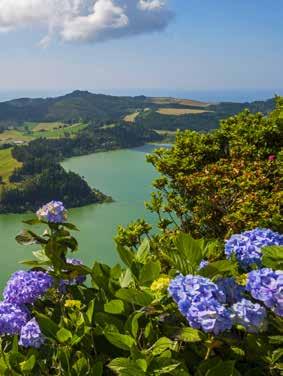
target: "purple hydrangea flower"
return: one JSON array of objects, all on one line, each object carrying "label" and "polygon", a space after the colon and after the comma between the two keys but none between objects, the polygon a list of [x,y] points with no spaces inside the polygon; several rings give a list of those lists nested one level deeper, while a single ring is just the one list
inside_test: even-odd
[{"label": "purple hydrangea flower", "polygon": [[24,308],[10,303],[4,302],[0,302],[0,335],[15,335],[20,333],[22,327],[27,323],[29,319],[29,315],[28,310]]},{"label": "purple hydrangea flower", "polygon": [[256,228],[256,229],[239,234],[234,235],[226,241],[225,248],[226,257],[230,258],[234,253],[241,266],[245,269],[254,264],[261,266],[261,249],[266,246],[277,245],[283,245],[283,235],[272,231],[268,229],[264,229]]},{"label": "purple hydrangea flower", "polygon": [[218,279],[216,283],[220,291],[221,291],[225,294],[226,298],[226,302],[229,304],[233,304],[242,299],[245,291],[245,287],[237,284],[234,279],[234,278],[230,277],[232,278],[224,278]]},{"label": "purple hydrangea flower", "polygon": [[243,298],[242,300],[234,304],[231,309],[232,315],[232,319],[234,324],[239,324],[246,328],[247,331],[251,333],[257,333],[260,329],[264,327],[265,319],[267,315],[265,308],[259,304],[255,304],[249,300]]},{"label": "purple hydrangea flower", "polygon": [[204,268],[205,267],[209,264],[209,261],[203,259],[200,263],[199,266],[199,270]]},{"label": "purple hydrangea flower", "polygon": [[261,301],[269,308],[273,310],[277,315],[283,317],[283,271],[279,270],[278,271],[274,271],[268,268],[262,268],[264,269],[255,270],[249,273],[248,274],[248,279],[246,287],[247,291],[249,291],[254,299]]},{"label": "purple hydrangea flower", "polygon": [[212,332],[217,335],[227,329],[231,328],[232,324],[228,310],[225,308],[224,304],[226,300],[224,293],[218,289],[217,285],[212,282],[208,279],[203,277],[190,275],[184,276],[180,275],[170,282],[169,289],[168,288],[169,293],[177,304],[180,311],[187,319],[189,323],[192,327],[202,329],[206,332]]},{"label": "purple hydrangea flower", "polygon": [[33,348],[40,348],[41,346],[44,342],[44,338],[42,334],[39,326],[35,318],[33,318],[22,327],[20,334],[20,338],[19,343],[22,346],[26,348],[32,347]]},{"label": "purple hydrangea flower", "polygon": [[51,223],[64,223],[67,219],[67,211],[64,206],[62,202],[58,201],[51,201],[38,210],[36,214],[39,219]]},{"label": "purple hydrangea flower", "polygon": [[14,304],[22,305],[23,304],[30,304],[34,303],[37,299],[44,295],[47,290],[52,287],[53,282],[53,278],[48,274],[44,272],[40,271],[18,271],[12,275],[10,279],[7,284],[3,294],[5,301]]}]

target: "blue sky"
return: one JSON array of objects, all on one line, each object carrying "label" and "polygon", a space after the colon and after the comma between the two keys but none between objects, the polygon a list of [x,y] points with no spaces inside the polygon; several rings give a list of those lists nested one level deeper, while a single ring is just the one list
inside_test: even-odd
[{"label": "blue sky", "polygon": [[[190,91],[197,90],[270,89],[276,91],[283,87],[283,46],[282,42],[283,30],[283,0],[201,0],[168,0],[166,10],[170,9],[176,14],[172,17],[160,12],[160,17],[164,17],[164,25],[159,26],[135,18],[140,16],[133,13],[131,21],[133,25],[117,39],[115,35],[118,29],[108,30],[77,37],[77,21],[71,24],[72,29],[65,30],[63,39],[56,30],[44,45],[38,45],[47,32],[47,26],[39,21],[34,21],[30,14],[23,14],[24,20],[19,19],[17,8],[13,9],[15,17],[5,21],[0,17],[0,27],[7,28],[0,36],[0,80],[1,90],[32,90],[67,91],[78,88],[98,91],[166,89]],[[142,22],[142,30],[139,34],[135,29],[135,22]],[[130,0],[105,0],[122,3]],[[123,22],[123,18],[119,16],[119,22]],[[158,0],[143,0],[151,2]],[[151,9],[146,11],[155,12]]]}]

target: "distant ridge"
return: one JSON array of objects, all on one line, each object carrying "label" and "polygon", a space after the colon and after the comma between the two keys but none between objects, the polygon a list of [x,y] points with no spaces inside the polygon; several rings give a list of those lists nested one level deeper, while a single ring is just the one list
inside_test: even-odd
[{"label": "distant ridge", "polygon": [[162,128],[163,120],[167,123],[174,119],[177,120],[172,127],[166,124],[166,129],[189,128],[191,124],[200,121],[201,126],[207,122],[211,123],[209,129],[216,126],[219,119],[239,112],[245,108],[249,108],[253,112],[260,111],[266,114],[274,108],[274,100],[260,101],[249,103],[242,103],[224,102],[215,104],[187,99],[180,99],[169,97],[147,97],[142,95],[136,96],[117,96],[102,94],[95,94],[88,91],[76,90],[63,96],[44,98],[22,98],[6,101],[0,103],[0,129],[6,129],[9,127],[17,127],[21,126],[26,122],[51,122],[60,121],[64,123],[75,123],[80,122],[96,124],[100,124],[106,122],[113,122],[122,121],[129,116],[137,122],[143,122],[148,119],[149,128],[155,128],[153,123],[157,121],[157,128]]}]

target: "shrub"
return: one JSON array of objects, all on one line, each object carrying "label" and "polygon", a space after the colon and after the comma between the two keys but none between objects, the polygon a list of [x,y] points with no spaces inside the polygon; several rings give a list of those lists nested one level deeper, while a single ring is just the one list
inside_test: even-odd
[{"label": "shrub", "polygon": [[[145,238],[136,251],[126,245],[119,245],[118,250],[125,267],[118,265],[111,268],[107,265],[96,263],[89,269],[78,260],[68,258],[69,254],[77,251],[78,245],[71,232],[78,229],[67,221],[67,214],[62,203],[52,202],[38,211],[38,219],[27,221],[26,225],[42,224],[48,227],[41,236],[27,229],[17,236],[17,241],[24,245],[38,244],[42,248],[34,253],[34,259],[23,263],[32,269],[18,272],[8,281],[0,308],[0,330],[1,336],[0,375],[118,375],[122,376],[165,375],[181,376],[278,375],[282,372],[283,306],[282,236],[269,230],[255,230],[254,234],[237,235],[238,243],[234,236],[226,242],[226,258],[224,249],[219,253],[219,242],[193,239],[189,234],[179,233],[172,241],[175,248],[167,253],[167,259],[159,258],[155,250],[155,239]],[[244,263],[238,256],[246,247],[255,247],[260,262]]]},{"label": "shrub", "polygon": [[[265,118],[262,114],[254,114],[246,111],[221,122],[219,129],[207,134],[187,131],[178,134],[174,146],[170,149],[159,149],[147,158],[162,175],[155,183],[157,191],[152,197],[152,201],[148,204],[148,208],[159,215],[161,228],[167,228],[171,223],[176,224],[183,232],[188,232],[197,237],[220,238],[227,237],[232,234],[259,227],[266,227],[276,230],[282,228],[280,213],[280,204],[282,200],[282,191],[280,185],[280,169],[282,160],[283,120],[283,99],[277,98],[277,108]],[[169,221],[164,222],[164,214],[169,217]]]}]

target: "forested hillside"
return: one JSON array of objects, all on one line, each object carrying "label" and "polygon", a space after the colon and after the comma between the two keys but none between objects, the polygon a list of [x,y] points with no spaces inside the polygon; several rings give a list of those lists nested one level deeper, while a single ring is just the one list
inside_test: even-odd
[{"label": "forested hillside", "polygon": [[[262,101],[250,103],[228,103],[210,104],[197,101],[172,98],[154,98],[142,96],[132,97],[122,97],[99,94],[93,94],[89,92],[77,90],[69,94],[55,98],[41,98],[35,99],[27,98],[17,99],[0,103],[0,129],[15,128],[25,126],[26,122],[53,122],[58,121],[71,124],[81,122],[89,123],[93,126],[98,126],[102,125],[106,122],[114,122],[119,121],[132,114],[136,114],[136,119],[138,124],[143,123],[147,128],[156,129],[175,129],[179,128],[183,129],[196,128],[203,130],[211,129],[216,127],[219,120],[243,110],[247,108],[254,112],[260,111],[266,114],[274,108],[274,100]],[[163,110],[167,108],[167,114],[162,114]],[[184,113],[180,115],[178,111],[183,109]]]}]

